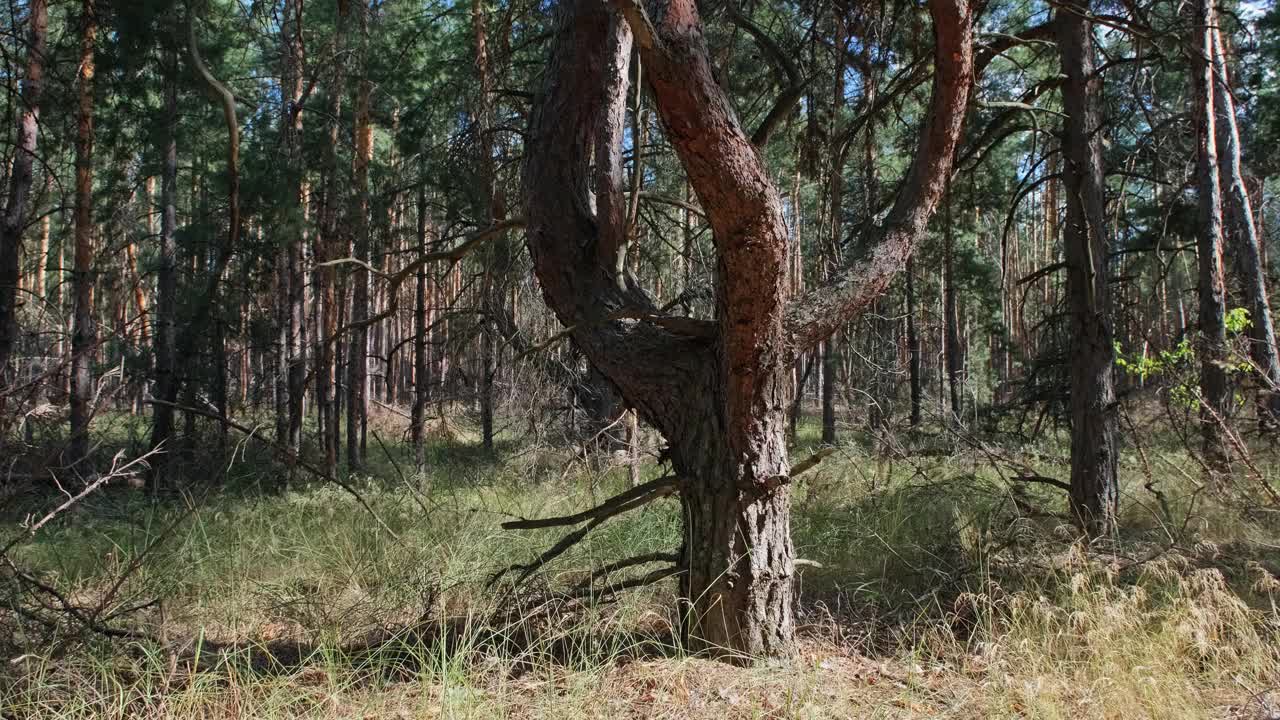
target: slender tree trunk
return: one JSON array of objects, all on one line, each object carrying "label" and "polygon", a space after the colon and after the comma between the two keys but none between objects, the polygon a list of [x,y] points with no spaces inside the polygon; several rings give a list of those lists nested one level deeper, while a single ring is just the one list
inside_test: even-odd
[{"label": "slender tree trunk", "polygon": [[348,401],[347,441],[348,467],[354,472],[364,467],[364,434],[367,415],[367,387],[368,333],[365,322],[369,315],[369,276],[367,267],[370,251],[368,170],[372,155],[372,134],[370,108],[372,85],[368,79],[366,65],[368,9],[362,2],[356,7],[359,45],[356,63],[357,82],[354,100],[355,122],[355,148],[350,218],[353,231],[355,259],[361,261],[352,273],[351,331],[348,355],[347,395]]},{"label": "slender tree trunk", "polygon": [[305,290],[306,283],[304,178],[302,148],[302,116],[300,104],[303,90],[304,58],[302,0],[286,0],[281,28],[283,48],[282,90],[285,110],[282,120],[287,180],[287,198],[289,235],[285,252],[287,288],[287,411],[286,446],[296,453],[301,448],[306,384],[306,323]]},{"label": "slender tree trunk", "polygon": [[[44,63],[47,16],[46,0],[32,0],[29,4],[28,25],[27,65],[21,93],[22,110],[17,123],[16,141],[6,203],[0,225],[0,413],[4,412],[6,378],[11,355],[17,343],[18,331],[17,316],[21,247],[29,215],[28,198],[33,180],[33,168],[39,133],[39,120],[44,80]],[[38,298],[43,299],[43,275],[44,259],[39,260],[35,286]],[[47,235],[44,250],[47,254]]]},{"label": "slender tree trunk", "polygon": [[1214,472],[1226,471],[1228,460],[1225,435],[1229,397],[1226,370],[1225,287],[1223,261],[1223,218],[1216,143],[1216,117],[1213,88],[1213,69],[1210,61],[1213,51],[1212,29],[1216,21],[1211,0],[1198,0],[1195,30],[1195,45],[1192,49],[1192,64],[1195,70],[1198,153],[1199,200],[1201,225],[1198,242],[1199,290],[1201,420],[1206,462]]},{"label": "slender tree trunk", "polygon": [[[498,237],[488,247],[482,296],[483,314],[480,337],[479,395],[481,416],[482,446],[488,453],[494,450],[494,389],[497,372],[498,346],[496,314],[503,312],[510,260],[505,237]],[[501,220],[505,212],[498,189],[494,156],[493,124],[494,120],[492,68],[489,55],[485,0],[473,0],[471,10],[475,48],[475,62],[480,85],[476,118],[476,128],[479,135],[480,169],[485,227]]]},{"label": "slender tree trunk", "polygon": [[[329,83],[329,105],[327,109],[325,157],[318,215],[319,227],[316,249],[319,283],[318,291],[321,317],[317,350],[317,385],[321,419],[321,442],[324,453],[326,470],[333,476],[337,475],[341,442],[339,410],[338,365],[338,318],[342,297],[338,290],[337,267],[324,264],[338,258],[341,244],[337,227],[339,187],[337,158],[338,136],[344,80],[344,63],[336,62],[331,65]],[[347,0],[339,0],[334,45],[335,58],[341,53],[345,43],[345,27],[348,10]]]},{"label": "slender tree trunk", "polygon": [[1225,206],[1226,229],[1235,252],[1250,318],[1250,357],[1262,377],[1258,400],[1259,422],[1264,429],[1272,429],[1280,418],[1280,362],[1261,253],[1260,237],[1255,224],[1255,215],[1242,168],[1240,136],[1236,120],[1236,110],[1229,82],[1221,32],[1215,25],[1213,31],[1212,73],[1218,170]]},{"label": "slender tree trunk", "polygon": [[[231,257],[239,244],[241,225],[240,198],[240,138],[235,99],[231,91],[212,75],[202,60],[193,24],[188,17],[188,45],[189,59],[197,74],[217,100],[222,110],[228,133],[227,154],[226,158],[228,195],[227,233],[225,239],[212,245],[208,261],[209,273],[204,291],[199,298],[192,317],[179,339],[178,352],[184,356],[193,356],[202,342],[198,335],[206,326],[206,322],[212,322],[212,389],[215,406],[222,421],[219,426],[219,448],[225,449],[228,430],[227,420],[226,365],[224,320],[219,310],[218,293],[221,281]],[[201,208],[207,207],[207,185],[202,184]],[[194,439],[190,432],[187,440]]]},{"label": "slender tree trunk", "polygon": [[[428,303],[426,265],[419,265],[416,274],[414,317],[414,398],[412,407],[410,428],[416,466],[421,473],[426,468],[425,435],[426,413],[429,387],[428,372]],[[419,255],[426,254],[428,227],[428,208],[425,182],[419,182],[417,194],[417,246]]]},{"label": "slender tree trunk", "polygon": [[177,64],[176,37],[169,36],[170,47],[165,50],[165,131],[162,149],[161,191],[160,200],[161,224],[158,248],[156,322],[154,337],[155,345],[155,371],[154,396],[163,402],[153,406],[151,447],[160,451],[153,463],[153,487],[157,488],[167,483],[166,477],[173,454],[174,407],[166,403],[176,403],[178,396],[176,356],[177,282],[176,214],[177,190],[177,149],[176,130],[178,119],[177,94]]},{"label": "slender tree trunk", "polygon": [[93,409],[93,382],[91,368],[95,338],[92,301],[93,280],[92,275],[93,250],[92,245],[94,80],[97,21],[94,0],[82,0],[80,61],[77,76],[77,126],[75,168],[75,247],[73,276],[74,304],[72,348],[71,396],[69,462],[76,463],[87,457],[89,447],[89,425]]},{"label": "slender tree trunk", "polygon": [[906,315],[906,337],[908,357],[908,368],[910,391],[910,427],[919,427],[922,417],[921,411],[922,397],[921,344],[916,325],[917,315],[914,281],[914,259],[908,259],[905,272]]},{"label": "slender tree trunk", "polygon": [[[43,302],[47,300],[47,289],[48,255],[50,250],[51,222],[49,213],[45,213],[40,220],[40,234],[39,255],[37,259],[36,282],[35,289],[37,297]],[[51,178],[46,175],[46,197],[51,183]]]},{"label": "slender tree trunk", "polygon": [[951,184],[948,182],[944,200],[943,312],[945,343],[944,361],[950,404],[950,421],[959,423],[963,417],[962,392],[963,353],[961,343],[957,298],[958,291],[954,268],[955,255]]},{"label": "slender tree trunk", "polygon": [[1090,2],[1086,0],[1071,0],[1057,15],[1057,34],[1063,74],[1063,104],[1066,112],[1063,175],[1067,209],[1064,236],[1067,264],[1067,288],[1072,316],[1071,389],[1070,393],[1072,426],[1070,497],[1075,521],[1090,536],[1114,533],[1118,516],[1117,454],[1115,431],[1114,351],[1108,271],[1109,244],[1107,234],[1101,124],[1099,111],[1100,79],[1095,71]]},{"label": "slender tree trunk", "polygon": [[[828,182],[828,235],[823,254],[823,280],[829,282],[837,271],[843,237],[844,168],[848,144],[837,138],[836,121],[845,106],[845,72],[847,65],[845,55],[848,44],[848,30],[846,21],[838,14],[836,20],[838,27],[836,40],[837,56],[833,81],[831,136],[833,140],[828,150],[830,164]],[[840,359],[836,348],[842,335],[838,331],[822,344],[822,443],[833,444],[837,441],[836,424],[836,381]]]}]

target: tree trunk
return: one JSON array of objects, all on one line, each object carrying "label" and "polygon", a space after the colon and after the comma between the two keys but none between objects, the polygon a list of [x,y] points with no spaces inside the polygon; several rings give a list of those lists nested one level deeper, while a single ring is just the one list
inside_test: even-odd
[{"label": "tree trunk", "polygon": [[176,134],[178,118],[177,95],[177,67],[176,36],[167,39],[172,44],[165,52],[165,118],[166,124],[162,155],[160,211],[161,219],[157,268],[157,318],[154,335],[155,347],[155,373],[154,396],[163,402],[154,405],[151,447],[160,451],[153,463],[153,488],[164,485],[172,456],[174,404],[179,396],[176,372],[177,269],[176,244],[177,148]]},{"label": "tree trunk", "polygon": [[1258,401],[1259,423],[1263,429],[1272,429],[1280,419],[1280,362],[1261,252],[1260,236],[1255,225],[1255,217],[1242,168],[1240,136],[1236,120],[1236,109],[1230,87],[1220,29],[1213,28],[1212,76],[1218,170],[1225,206],[1226,227],[1235,251],[1250,319],[1250,357],[1261,377]]},{"label": "tree trunk", "polygon": [[74,296],[71,385],[70,440],[67,459],[71,463],[79,462],[87,456],[89,448],[89,425],[92,413],[93,387],[91,368],[95,337],[92,302],[93,279],[92,274],[93,250],[92,246],[94,78],[97,22],[94,0],[82,0],[80,58],[77,76],[77,128],[75,162],[75,246],[72,283]]},{"label": "tree trunk", "polygon": [[[972,34],[967,5],[935,0],[931,7],[938,44],[934,95],[919,149],[869,262],[787,307],[788,238],[778,193],[713,74],[694,0],[671,0],[655,24],[636,3],[620,5],[627,23],[593,0],[566,0],[557,6],[560,16],[544,91],[534,109],[524,167],[529,249],[545,297],[580,348],[641,415],[667,438],[680,484],[686,539],[680,567],[683,629],[691,647],[735,659],[788,653],[794,640],[793,599],[794,556],[789,531],[789,463],[784,441],[793,360],[868,306],[910,254],[940,196],[939,177],[949,174],[972,81]],[[708,218],[717,256],[716,321],[663,314],[630,275],[617,272],[617,234],[597,201],[612,187],[596,178],[596,206],[588,201],[590,147],[602,137],[621,138],[622,108],[633,29],[657,112]],[[621,141],[596,144],[596,164],[620,166]]]},{"label": "tree trunk", "polygon": [[1196,91],[1200,227],[1198,244],[1199,286],[1201,423],[1206,463],[1215,472],[1226,471],[1228,460],[1225,434],[1229,397],[1226,369],[1225,288],[1223,261],[1223,230],[1222,199],[1218,171],[1216,117],[1213,87],[1213,70],[1210,61],[1213,51],[1212,30],[1216,21],[1211,0],[1198,0],[1195,32],[1196,45],[1192,53]]},{"label": "tree trunk", "polygon": [[906,321],[906,337],[908,357],[908,368],[910,392],[910,426],[914,428],[920,425],[922,417],[922,396],[921,345],[916,325],[917,315],[914,281],[914,259],[909,259],[905,269]]},{"label": "tree trunk", "polygon": [[[723,434],[723,419],[718,408],[707,408],[708,415],[689,427],[695,435],[683,438],[674,464],[678,473],[690,479],[682,498],[685,544],[682,553],[685,572],[680,581],[685,638],[692,650],[716,654],[737,653],[752,657],[775,656],[789,652],[794,638],[794,553],[789,524],[790,489],[785,484],[771,491],[765,489],[767,479],[788,477],[790,468],[785,447],[785,401],[779,392],[746,432]],[[765,383],[780,392],[789,385],[789,368],[782,368]],[[720,371],[710,367],[707,387],[727,387]]]},{"label": "tree trunk", "polygon": [[356,9],[359,47],[356,60],[357,82],[354,101],[355,123],[355,146],[350,218],[353,229],[355,257],[359,262],[352,273],[351,331],[348,355],[347,394],[348,403],[347,438],[348,468],[354,472],[364,467],[365,425],[367,414],[367,389],[368,333],[366,321],[369,315],[369,274],[367,268],[370,253],[368,172],[372,154],[372,131],[370,113],[370,100],[372,85],[368,79],[366,65],[368,8],[362,3]]},{"label": "tree trunk", "polygon": [[[847,23],[838,15],[836,21],[838,26],[836,40],[837,56],[832,88],[831,127],[829,131],[832,141],[828,150],[830,166],[828,180],[828,234],[823,249],[823,280],[829,282],[837,271],[843,238],[844,196],[844,169],[848,145],[837,134],[835,125],[844,106],[846,58],[848,42]],[[833,444],[837,441],[835,404],[836,400],[836,381],[840,360],[837,348],[842,333],[836,332],[822,344],[822,443]]]},{"label": "tree trunk", "polygon": [[288,317],[287,360],[287,447],[295,453],[301,449],[306,383],[306,323],[305,290],[306,286],[304,176],[302,152],[302,117],[300,105],[303,91],[304,58],[302,0],[286,0],[281,28],[283,44],[283,63],[281,83],[285,111],[281,122],[285,148],[286,206],[288,213],[286,259]]},{"label": "tree trunk", "polygon": [[[339,351],[338,318],[343,295],[338,292],[337,267],[324,264],[337,258],[342,253],[337,224],[339,191],[337,157],[344,78],[344,62],[331,63],[328,94],[325,156],[318,214],[319,224],[316,243],[316,262],[318,267],[320,312],[321,316],[317,350],[317,391],[321,420],[321,441],[326,471],[337,477],[341,442],[337,356]],[[334,41],[334,57],[339,56],[343,50],[348,2],[341,0],[338,4]]]},{"label": "tree trunk", "polygon": [[[17,124],[16,141],[5,209],[0,225],[0,414],[4,411],[5,386],[10,357],[17,343],[18,334],[17,313],[17,287],[20,275],[19,266],[23,236],[29,216],[28,199],[33,179],[33,168],[39,133],[39,119],[44,80],[44,63],[47,16],[46,0],[32,0],[29,5],[28,24],[27,66],[21,93],[22,110]],[[38,263],[38,271],[35,285],[38,298],[43,300],[43,258]]]},{"label": "tree trunk", "polygon": [[1071,385],[1070,395],[1072,426],[1070,496],[1074,519],[1084,532],[1096,536],[1115,532],[1118,512],[1117,457],[1115,430],[1114,344],[1112,339],[1108,269],[1109,244],[1107,234],[1101,124],[1099,112],[1100,80],[1095,71],[1090,3],[1086,0],[1073,0],[1056,15],[1058,42],[1064,76],[1063,102],[1066,113],[1065,125],[1063,179],[1067,208],[1064,240],[1067,265],[1067,288],[1072,316]]},{"label": "tree trunk", "polygon": [[946,375],[950,404],[950,422],[960,423],[963,416],[962,392],[963,350],[961,346],[957,300],[958,291],[954,268],[954,258],[955,252],[953,219],[951,210],[952,198],[950,183],[948,183],[944,198],[944,233],[943,284],[944,356]]},{"label": "tree trunk", "polygon": [[[419,472],[425,471],[426,465],[425,440],[426,413],[429,387],[428,372],[428,304],[426,264],[419,266],[416,272],[414,315],[414,396],[411,414],[410,431],[416,466]],[[419,182],[417,194],[417,244],[419,256],[427,252],[428,207],[425,182]]]}]

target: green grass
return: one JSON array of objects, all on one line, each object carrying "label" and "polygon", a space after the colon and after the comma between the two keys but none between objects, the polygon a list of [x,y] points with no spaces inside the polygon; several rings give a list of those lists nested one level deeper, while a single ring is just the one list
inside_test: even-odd
[{"label": "green grass", "polygon": [[[668,499],[612,520],[519,590],[487,580],[507,563],[527,561],[560,537],[558,531],[508,532],[498,526],[504,519],[561,514],[590,506],[624,486],[626,471],[574,461],[572,453],[507,444],[497,460],[463,443],[436,443],[427,476],[408,475],[407,449],[390,442],[394,464],[370,438],[370,468],[354,484],[397,540],[340,488],[306,481],[274,493],[276,468],[260,451],[245,447],[234,463],[205,463],[219,484],[153,498],[141,490],[114,486],[87,499],[15,550],[14,558],[79,605],[102,608],[99,616],[157,601],[124,620],[159,641],[114,640],[33,626],[0,611],[0,716],[8,718],[227,718],[950,717],[1129,718],[1261,717],[1268,690],[1280,684],[1280,562],[1276,514],[1244,513],[1175,470],[1188,462],[1174,448],[1147,448],[1148,467],[1126,453],[1124,534],[1089,550],[1075,541],[1056,489],[1004,483],[981,452],[883,457],[854,442],[804,476],[793,498],[796,555],[820,564],[801,571],[798,655],[782,664],[737,668],[687,656],[673,638],[673,588],[657,584],[603,604],[568,602],[555,596],[610,560],[679,544],[679,509]],[[4,505],[0,537],[9,537],[28,514],[48,506],[47,498],[18,493]],[[1157,473],[1168,513],[1143,486]],[[807,456],[815,433],[806,425],[795,457]],[[1046,439],[1034,452],[1061,453]]]}]

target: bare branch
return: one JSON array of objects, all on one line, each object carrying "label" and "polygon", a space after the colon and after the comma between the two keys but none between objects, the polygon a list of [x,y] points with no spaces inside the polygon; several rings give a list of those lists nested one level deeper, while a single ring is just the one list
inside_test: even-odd
[{"label": "bare branch", "polygon": [[587,520],[597,519],[602,520],[625,512],[657,499],[671,494],[681,486],[683,480],[680,476],[668,475],[632,488],[611,498],[603,503],[590,509],[571,515],[540,519],[523,519],[505,522],[500,526],[507,530],[523,530],[575,525]]}]

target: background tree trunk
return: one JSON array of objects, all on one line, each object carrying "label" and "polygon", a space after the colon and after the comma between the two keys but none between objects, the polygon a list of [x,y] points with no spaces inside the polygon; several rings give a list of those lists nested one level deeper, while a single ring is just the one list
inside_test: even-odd
[{"label": "background tree trunk", "polygon": [[369,317],[369,276],[367,265],[370,255],[368,170],[372,155],[372,132],[370,111],[371,87],[366,68],[368,8],[362,0],[356,9],[358,53],[356,63],[357,82],[354,101],[355,123],[355,140],[352,200],[349,220],[353,229],[355,257],[358,261],[351,275],[352,288],[351,325],[348,359],[347,392],[348,403],[347,442],[348,468],[354,472],[364,467],[365,427],[367,419],[367,392],[368,332],[365,320]]},{"label": "background tree trunk", "polygon": [[1213,72],[1210,60],[1213,50],[1212,30],[1216,21],[1211,0],[1198,0],[1195,30],[1195,46],[1192,53],[1196,94],[1200,225],[1198,244],[1199,288],[1201,422],[1206,462],[1213,471],[1225,471],[1229,459],[1224,436],[1229,400],[1226,370],[1225,287],[1223,261],[1223,219],[1216,144],[1216,117],[1213,89]]},{"label": "background tree trunk", "polygon": [[[16,141],[4,215],[0,225],[0,414],[4,412],[6,380],[11,354],[17,343],[18,333],[17,319],[19,270],[22,242],[29,215],[28,198],[33,180],[33,168],[39,133],[39,120],[44,80],[44,60],[47,25],[47,0],[32,0],[29,5],[28,24],[27,66],[21,94],[22,108],[17,125]],[[43,259],[38,264],[36,295],[43,300]]]},{"label": "background tree trunk", "polygon": [[154,405],[151,446],[161,451],[154,462],[153,487],[160,487],[167,483],[167,474],[173,454],[174,409],[172,404],[177,402],[178,390],[176,358],[177,286],[176,207],[177,197],[177,50],[173,46],[177,39],[172,33],[168,39],[170,45],[165,52],[165,134],[162,148],[161,191],[160,203],[161,219],[157,272],[157,319],[155,331],[155,375],[154,396],[163,402]]},{"label": "background tree trunk", "polygon": [[1236,108],[1231,91],[1220,30],[1215,26],[1212,31],[1213,49],[1211,57],[1216,143],[1219,179],[1225,204],[1224,219],[1236,256],[1244,292],[1244,300],[1250,316],[1250,356],[1261,376],[1258,404],[1260,426],[1273,429],[1280,418],[1280,362],[1261,252],[1260,236],[1255,225],[1255,216],[1242,169],[1240,136],[1236,120]]},{"label": "background tree trunk", "polygon": [[944,197],[944,231],[943,284],[944,358],[948,394],[950,402],[950,422],[960,423],[963,417],[962,386],[963,358],[957,298],[958,292],[954,268],[955,252],[953,218],[951,210],[953,196],[949,180]]},{"label": "background tree trunk", "polygon": [[67,458],[70,463],[79,462],[87,456],[89,448],[89,425],[93,409],[92,355],[96,341],[92,306],[93,220],[93,134],[95,50],[97,23],[94,0],[82,0],[80,60],[77,77],[77,127],[75,169],[76,173],[74,238],[75,244],[73,279],[74,306],[72,344],[70,439]]}]

